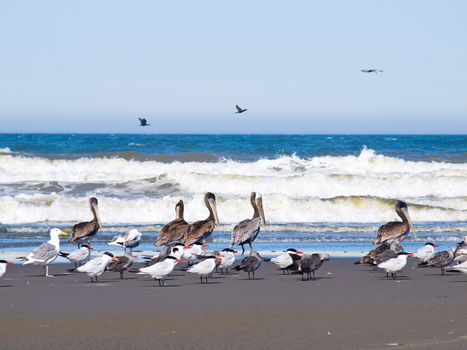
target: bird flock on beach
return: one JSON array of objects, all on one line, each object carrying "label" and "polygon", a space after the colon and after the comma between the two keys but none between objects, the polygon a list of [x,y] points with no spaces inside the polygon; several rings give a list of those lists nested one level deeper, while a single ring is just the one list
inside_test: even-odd
[{"label": "bird flock on beach", "polygon": [[[87,274],[92,282],[96,282],[105,271],[118,272],[122,279],[125,271],[148,276],[157,281],[159,286],[166,286],[165,281],[179,263],[179,269],[200,277],[200,283],[207,284],[215,272],[228,275],[230,271],[245,271],[248,275],[248,279],[256,280],[255,273],[263,262],[274,264],[283,274],[300,275],[302,280],[315,280],[317,270],[331,257],[327,254],[319,253],[307,254],[295,248],[290,248],[273,258],[262,257],[252,246],[260,231],[261,227],[266,224],[262,195],[252,192],[250,196],[250,204],[253,209],[253,216],[240,222],[232,229],[230,246],[218,251],[208,252],[206,241],[219,223],[215,193],[207,192],[204,197],[204,203],[209,213],[206,219],[189,223],[184,220],[184,204],[181,199],[175,206],[175,219],[166,224],[160,231],[154,242],[155,247],[164,247],[153,254],[135,255],[133,251],[140,243],[143,234],[134,228],[111,239],[107,244],[123,248],[123,254],[116,256],[109,252],[92,254],[92,239],[102,227],[97,197],[89,197],[89,207],[93,217],[90,221],[78,223],[71,228],[69,243],[78,245],[77,249],[70,252],[63,252],[60,248],[60,236],[68,236],[67,232],[57,228],[50,229],[50,239],[40,245],[27,255],[16,258],[23,261],[23,265],[31,264],[44,266],[44,275],[50,278],[49,265],[59,256],[69,260],[74,266],[67,271]],[[443,275],[448,271],[455,271],[467,273],[467,236],[449,250],[436,252],[437,244],[428,242],[413,252],[406,252],[400,244],[411,232],[416,237],[406,202],[396,201],[395,210],[401,220],[386,223],[379,228],[373,243],[376,247],[354,263],[367,265],[386,272],[386,277],[396,279],[399,272],[406,266],[408,257],[419,259],[419,267],[440,268]],[[245,244],[250,250],[247,256],[237,260],[235,246],[242,247],[241,255],[245,255]],[[5,274],[7,266],[13,263],[5,260],[0,260],[0,278]]]}]

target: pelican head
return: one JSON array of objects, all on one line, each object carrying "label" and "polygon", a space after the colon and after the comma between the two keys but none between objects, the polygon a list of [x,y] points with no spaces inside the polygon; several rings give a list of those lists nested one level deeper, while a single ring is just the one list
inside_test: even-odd
[{"label": "pelican head", "polygon": [[102,223],[100,217],[97,198],[93,197],[92,196],[89,200],[89,202],[90,208],[93,213],[95,218],[97,221],[99,225],[99,228],[103,228]]},{"label": "pelican head", "polygon": [[176,219],[183,219],[184,213],[184,204],[183,200],[179,200],[175,207],[176,215]]},{"label": "pelican head", "polygon": [[414,228],[412,224],[412,221],[408,211],[408,208],[406,203],[402,201],[397,201],[396,204],[396,212],[399,211],[404,215],[409,225],[409,229],[413,234],[414,238],[417,238],[415,229]]},{"label": "pelican head", "polygon": [[207,192],[205,195],[205,202],[207,207],[211,209],[210,210],[214,217],[215,223],[217,225],[221,224],[219,222],[216,205],[216,198],[214,194],[210,192]]},{"label": "pelican head", "polygon": [[258,210],[262,223],[262,224],[266,226],[266,221],[263,206],[262,195],[260,194],[259,193],[256,197],[256,203]]}]

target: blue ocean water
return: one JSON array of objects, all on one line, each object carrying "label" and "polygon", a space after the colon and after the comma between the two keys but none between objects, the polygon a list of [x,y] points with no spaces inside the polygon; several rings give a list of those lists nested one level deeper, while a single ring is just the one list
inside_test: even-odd
[{"label": "blue ocean water", "polygon": [[385,222],[397,219],[393,206],[396,199],[407,201],[419,238],[405,242],[410,250],[426,240],[435,240],[445,247],[467,234],[467,135],[242,135],[64,134],[0,134],[0,251],[27,250],[47,238],[47,230],[54,225],[68,230],[72,224],[91,219],[86,200],[91,195],[98,198],[104,227],[95,239],[98,249],[108,249],[106,243],[113,235],[136,226],[144,233],[141,250],[153,250],[152,241],[163,224],[173,219],[175,202],[184,199],[186,221],[195,221],[208,216],[202,201],[204,193],[210,191],[216,193],[221,224],[212,235],[210,244],[215,250],[228,245],[230,232],[235,223],[250,216],[249,193],[255,190],[263,195],[267,225],[257,239],[257,248],[266,251],[281,250],[293,246],[312,251],[329,251],[338,254],[358,254],[371,248],[371,242],[378,227]]}]

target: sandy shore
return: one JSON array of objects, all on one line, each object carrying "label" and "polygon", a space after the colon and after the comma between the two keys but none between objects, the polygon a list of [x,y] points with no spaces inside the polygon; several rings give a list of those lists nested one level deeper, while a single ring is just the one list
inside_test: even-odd
[{"label": "sandy shore", "polygon": [[[120,280],[117,273],[105,273],[98,284],[90,284],[87,276],[80,274],[64,274],[48,279],[40,276],[41,267],[12,265],[0,283],[1,308],[0,329],[0,349],[127,349],[131,348],[146,349],[319,349],[463,349],[467,348],[467,276],[456,274],[441,276],[439,270],[406,268],[399,280],[387,280],[383,272],[375,272],[364,266],[353,265],[351,259],[334,259],[325,263],[319,272],[317,281],[300,281],[298,276],[285,276],[266,262],[257,273],[258,280],[249,281],[244,273],[214,277],[209,285],[201,285],[197,277],[176,271],[165,289],[146,277],[126,274],[127,279]],[[51,267],[51,273],[61,274],[69,265],[56,264]]]}]

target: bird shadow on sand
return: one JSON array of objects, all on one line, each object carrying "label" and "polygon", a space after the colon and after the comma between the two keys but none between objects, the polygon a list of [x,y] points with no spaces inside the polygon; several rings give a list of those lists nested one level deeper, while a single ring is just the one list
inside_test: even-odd
[{"label": "bird shadow on sand", "polygon": [[68,273],[63,273],[51,274],[51,276],[47,277],[42,273],[43,274],[37,274],[24,276],[24,277],[29,278],[41,277],[49,279],[49,278],[51,279],[59,277],[65,277],[71,275]]},{"label": "bird shadow on sand", "polygon": [[248,277],[244,278],[241,278],[237,280],[246,281],[256,281],[263,280],[265,279],[261,277],[248,279]]},{"label": "bird shadow on sand", "polygon": [[467,283],[467,279],[465,280],[459,280],[449,281],[449,283]]},{"label": "bird shadow on sand", "polygon": [[406,281],[411,280],[413,279],[407,276],[397,276],[396,278],[388,277],[382,276],[384,277],[379,277],[378,280],[395,281]]},{"label": "bird shadow on sand", "polygon": [[178,287],[181,285],[177,284],[167,284],[164,286],[160,286],[157,284],[151,284],[153,285],[147,284],[149,285],[142,285],[139,287],[146,288],[153,288],[162,289],[167,288]]},{"label": "bird shadow on sand", "polygon": [[0,288],[6,288],[13,287],[13,285],[0,285]]}]

